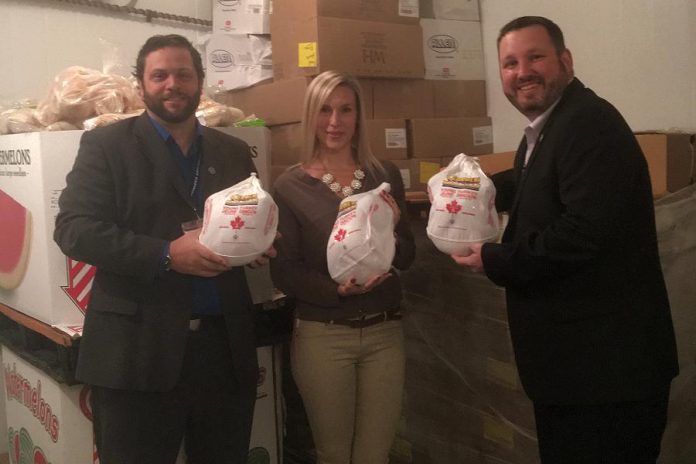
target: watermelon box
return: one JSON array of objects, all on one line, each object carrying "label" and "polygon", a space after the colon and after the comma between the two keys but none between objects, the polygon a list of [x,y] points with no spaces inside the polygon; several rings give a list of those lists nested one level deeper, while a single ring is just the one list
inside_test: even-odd
[{"label": "watermelon box", "polygon": [[2,357],[10,463],[67,463],[98,463],[95,453],[89,404],[89,389],[83,385],[68,386],[58,383],[42,371],[28,363],[11,350],[2,346]]},{"label": "watermelon box", "polygon": [[[16,464],[25,462],[63,464],[83,463],[99,464],[94,446],[89,399],[89,388],[84,385],[69,386],[59,383],[41,370],[27,362],[6,346],[2,346],[1,354],[5,394],[4,399],[7,422],[10,462]],[[279,464],[283,462],[282,451],[283,418],[281,396],[282,345],[258,347],[259,369],[256,406],[254,414],[248,459],[249,464]],[[185,455],[181,450],[176,464],[185,464]]]},{"label": "watermelon box", "polygon": [[65,131],[61,132],[42,132],[6,135],[0,136],[0,240],[3,246],[0,250],[0,303],[33,317],[52,326],[79,329],[82,325],[92,279],[95,271],[93,267],[68,259],[53,241],[54,220],[58,212],[57,200],[65,184],[65,176],[72,167],[83,131]]},{"label": "watermelon box", "polygon": [[[5,135],[0,135],[0,242],[0,303],[33,317],[73,336],[80,336],[85,313],[89,299],[89,292],[96,270],[93,266],[70,259],[63,254],[53,240],[54,223],[58,210],[58,199],[65,184],[65,177],[72,167],[83,131],[64,131],[60,132],[41,132]],[[266,127],[218,128],[249,143],[264,189],[268,189],[268,176],[270,160],[270,132]],[[269,278],[263,270],[249,277],[254,302],[268,301],[271,292]]]}]

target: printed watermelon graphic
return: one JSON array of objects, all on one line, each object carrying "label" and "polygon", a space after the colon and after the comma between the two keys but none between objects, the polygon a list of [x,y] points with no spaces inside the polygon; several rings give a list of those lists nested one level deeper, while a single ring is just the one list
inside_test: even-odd
[{"label": "printed watermelon graphic", "polygon": [[0,288],[10,290],[19,286],[25,274],[30,248],[32,220],[30,211],[25,208],[2,190],[0,190],[0,226],[0,263]]},{"label": "printed watermelon graphic", "polygon": [[28,431],[23,427],[18,431],[10,427],[8,431],[9,441],[9,450],[10,464],[50,464],[43,451],[40,447],[34,446],[33,441]]}]

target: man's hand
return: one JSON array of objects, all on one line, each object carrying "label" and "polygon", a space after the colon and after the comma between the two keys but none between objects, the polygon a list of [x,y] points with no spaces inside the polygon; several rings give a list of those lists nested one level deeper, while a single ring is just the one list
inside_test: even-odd
[{"label": "man's hand", "polygon": [[184,235],[171,242],[170,248],[171,264],[171,269],[182,274],[188,274],[203,277],[214,277],[228,269],[225,259],[212,251],[200,243],[198,238],[202,229],[198,228],[184,233]]},{"label": "man's hand", "polygon": [[366,293],[379,285],[392,275],[391,273],[387,272],[387,273],[371,277],[368,281],[361,285],[356,283],[355,279],[352,279],[338,286],[337,291],[339,295],[344,297],[353,295]]},{"label": "man's hand", "polygon": [[457,255],[451,255],[452,259],[459,265],[467,267],[474,272],[478,272],[480,273],[484,271],[483,265],[481,257],[481,249],[484,243],[472,243],[470,246],[470,254],[465,256]]}]

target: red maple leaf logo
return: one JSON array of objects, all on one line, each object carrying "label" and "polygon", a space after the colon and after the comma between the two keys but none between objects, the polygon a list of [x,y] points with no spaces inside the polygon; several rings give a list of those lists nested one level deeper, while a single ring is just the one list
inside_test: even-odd
[{"label": "red maple leaf logo", "polygon": [[334,237],[334,239],[338,242],[342,241],[345,238],[346,234],[346,230],[344,229],[340,229],[336,234]]},{"label": "red maple leaf logo", "polygon": [[456,214],[457,213],[462,209],[461,205],[456,202],[456,200],[452,200],[452,202],[447,204],[446,207],[448,212],[452,214]]},{"label": "red maple leaf logo", "polygon": [[245,222],[238,216],[236,218],[230,222],[230,226],[235,230],[240,229],[244,226]]}]

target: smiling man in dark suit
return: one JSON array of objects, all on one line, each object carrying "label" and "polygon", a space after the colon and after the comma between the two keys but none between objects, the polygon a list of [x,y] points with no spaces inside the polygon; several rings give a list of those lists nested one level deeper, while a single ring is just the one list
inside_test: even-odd
[{"label": "smiling man in dark suit", "polygon": [[659,260],[651,188],[646,161],[631,130],[617,110],[574,77],[572,54],[565,46],[561,29],[544,17],[520,17],[503,26],[498,37],[499,66],[503,90],[510,101],[530,122],[516,155],[514,169],[493,177],[498,192],[496,207],[511,214],[501,244],[475,244],[469,256],[453,256],[457,263],[485,273],[493,282],[506,288],[510,330],[521,380],[535,407],[540,454],[544,464],[655,463],[666,421],[670,381],[678,372],[675,341],[668,299]]},{"label": "smiling man in dark suit", "polygon": [[228,268],[223,259],[198,242],[199,229],[183,232],[201,218],[205,198],[246,178],[255,170],[249,148],[243,141],[200,125],[195,116],[202,89],[204,74],[200,55],[186,38],[176,35],[150,37],[139,52],[135,72],[146,107],[145,114],[84,133],[76,160],[60,198],[54,238],[66,255],[97,266],[79,351],[76,378],[90,385],[96,443],[101,464],[172,464],[176,459],[183,437],[189,463],[246,463],[256,392],[257,364],[250,298],[243,268]]}]

